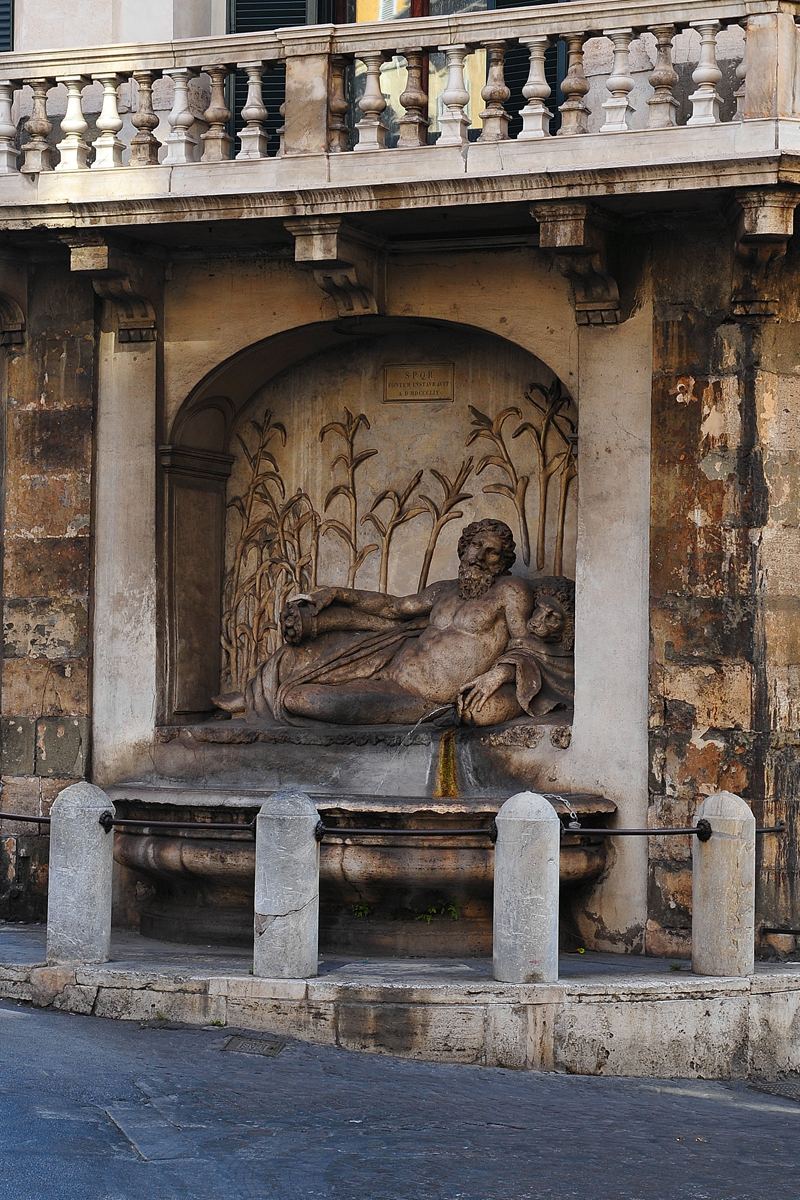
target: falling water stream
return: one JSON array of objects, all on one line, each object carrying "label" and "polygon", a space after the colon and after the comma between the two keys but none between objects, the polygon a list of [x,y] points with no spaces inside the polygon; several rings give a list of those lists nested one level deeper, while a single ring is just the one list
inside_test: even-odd
[{"label": "falling water stream", "polygon": [[[455,704],[447,704],[438,707],[423,715],[403,738],[395,751],[392,755],[383,774],[375,785],[375,796],[381,795],[383,786],[399,755],[422,724],[433,720],[436,716],[455,708]],[[444,731],[440,748],[440,758],[435,795],[444,797],[457,795],[457,791],[439,791],[440,781],[443,777],[442,772],[442,759],[445,752],[445,744],[450,734],[450,753],[452,757],[452,778],[455,778],[455,727]]]}]

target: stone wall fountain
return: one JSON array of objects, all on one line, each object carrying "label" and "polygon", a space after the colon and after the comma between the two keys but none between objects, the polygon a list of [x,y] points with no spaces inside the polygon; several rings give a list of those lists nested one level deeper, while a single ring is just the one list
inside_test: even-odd
[{"label": "stone wall fountain", "polygon": [[[222,612],[222,675],[212,712],[180,714],[158,730],[151,772],[109,790],[120,815],[139,819],[242,823],[242,833],[207,829],[117,834],[115,855],[120,871],[117,920],[150,936],[189,941],[249,942],[252,937],[254,846],[248,826],[265,797],[281,786],[310,793],[325,823],[343,829],[322,847],[321,949],[326,952],[457,955],[490,953],[493,847],[485,832],[506,797],[523,787],[551,794],[557,810],[592,827],[616,808],[604,797],[573,792],[569,768],[574,678],[574,586],[577,411],[566,389],[542,363],[508,343],[453,334],[445,363],[437,331],[419,331],[356,344],[302,364],[261,389],[238,424],[230,447],[235,453],[228,494]],[[565,838],[560,872],[568,900],[603,872],[607,838]],[[403,828],[432,830],[428,837],[391,834]],[[475,837],[447,832],[475,828]]]}]

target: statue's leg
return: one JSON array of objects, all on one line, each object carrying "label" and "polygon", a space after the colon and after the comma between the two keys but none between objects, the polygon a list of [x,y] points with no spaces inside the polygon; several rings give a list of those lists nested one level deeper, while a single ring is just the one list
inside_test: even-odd
[{"label": "statue's leg", "polygon": [[390,680],[364,680],[334,685],[312,683],[299,685],[289,688],[284,702],[286,709],[294,715],[329,723],[354,725],[371,724],[413,724],[436,706]]}]

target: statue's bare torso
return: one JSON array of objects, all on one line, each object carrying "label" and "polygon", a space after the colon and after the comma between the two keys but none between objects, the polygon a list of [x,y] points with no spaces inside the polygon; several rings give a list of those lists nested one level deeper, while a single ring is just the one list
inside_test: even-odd
[{"label": "statue's bare torso", "polygon": [[526,623],[532,608],[531,588],[523,581],[511,576],[502,576],[479,598],[465,599],[460,595],[458,580],[442,581],[421,593],[419,600],[432,601],[428,626],[419,638],[407,644],[398,652],[386,676],[432,703],[448,703],[454,701],[460,689],[469,681],[489,669],[503,652],[510,638],[524,636]]}]

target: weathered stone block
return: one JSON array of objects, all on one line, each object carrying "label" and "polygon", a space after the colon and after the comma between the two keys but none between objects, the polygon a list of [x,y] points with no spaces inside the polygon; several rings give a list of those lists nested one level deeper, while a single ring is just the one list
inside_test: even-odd
[{"label": "weathered stone block", "polygon": [[88,660],[76,658],[58,661],[44,658],[5,659],[2,670],[2,712],[29,717],[59,717],[65,715],[87,715],[89,711]]},{"label": "weathered stone block", "polygon": [[40,787],[40,802],[42,815],[49,815],[53,803],[64,789],[80,781],[79,778],[51,778],[47,777],[39,779]]},{"label": "weathered stone block", "polygon": [[8,449],[9,461],[13,461],[19,469],[34,472],[61,472],[86,468],[91,463],[91,440],[93,415],[91,407],[77,406],[67,409],[11,410],[8,423]]},{"label": "weathered stone block", "polygon": [[36,758],[35,771],[38,776],[83,778],[88,757],[90,730],[90,723],[88,717],[40,718],[36,723]]},{"label": "weathered stone block", "polygon": [[52,1007],[59,1010],[77,1014],[88,1015],[92,1013],[98,989],[94,987],[77,985],[68,986],[52,1001]]},{"label": "weathered stone block", "polygon": [[[28,777],[3,778],[0,793],[0,804],[4,810],[32,816],[40,815],[40,792],[38,779],[29,775]],[[38,833],[37,827],[29,823],[2,821],[2,832],[8,836],[18,837]]]},{"label": "weathered stone block", "polygon": [[30,776],[34,775],[35,757],[35,721],[30,717],[3,717],[0,723],[0,768],[3,776]]},{"label": "weathered stone block", "polygon": [[82,658],[88,654],[88,611],[86,601],[38,598],[32,599],[7,599],[3,611],[4,641],[4,658],[38,657],[51,659]]},{"label": "weathered stone block", "polygon": [[57,997],[61,995],[68,986],[74,985],[76,980],[74,968],[65,966],[43,966],[31,971],[30,979],[33,1003],[37,1007],[49,1007]]},{"label": "weathered stone block", "polygon": [[90,556],[91,544],[88,535],[72,538],[52,537],[33,540],[28,538],[8,539],[5,547],[4,570],[4,590],[7,597],[73,597],[86,595],[89,590]]},{"label": "weathered stone block", "polygon": [[88,469],[63,471],[57,474],[44,472],[32,473],[20,470],[19,464],[9,462],[7,473],[6,535],[76,537],[89,531],[91,520],[91,477]]},{"label": "weathered stone block", "polygon": [[751,728],[752,700],[752,665],[746,662],[727,663],[687,667],[668,664],[664,666],[664,693],[666,698],[680,700],[694,706],[696,714],[695,721],[698,726],[719,729],[734,728],[747,729]]}]

